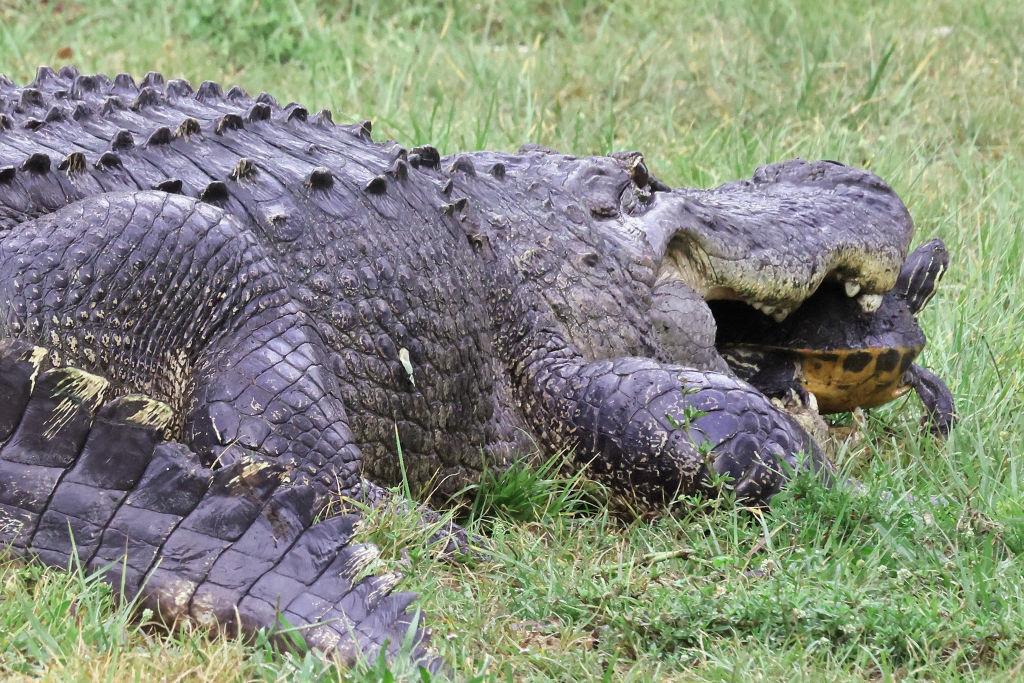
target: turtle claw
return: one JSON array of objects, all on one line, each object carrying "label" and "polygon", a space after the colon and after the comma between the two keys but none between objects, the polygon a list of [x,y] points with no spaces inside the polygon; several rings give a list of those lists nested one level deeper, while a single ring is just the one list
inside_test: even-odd
[{"label": "turtle claw", "polygon": [[922,421],[922,425],[927,425],[933,434],[941,438],[946,438],[958,419],[952,394],[945,382],[932,372],[914,363],[905,375],[905,382],[911,386],[919,397],[926,409],[926,415]]}]

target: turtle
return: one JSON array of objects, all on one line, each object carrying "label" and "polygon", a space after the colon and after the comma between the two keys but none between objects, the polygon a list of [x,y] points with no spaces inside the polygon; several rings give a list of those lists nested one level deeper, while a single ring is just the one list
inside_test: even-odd
[{"label": "turtle", "polygon": [[804,405],[823,415],[877,407],[915,391],[926,409],[925,421],[935,435],[946,437],[957,418],[951,391],[939,377],[914,362],[925,345],[925,336],[916,318],[933,296],[936,286],[949,265],[949,252],[942,241],[936,238],[918,247],[905,260],[894,287],[885,294],[861,294],[855,285],[835,279],[823,282],[816,292],[782,321],[738,301],[709,301],[717,324],[716,348],[738,376],[766,394],[790,405]]}]

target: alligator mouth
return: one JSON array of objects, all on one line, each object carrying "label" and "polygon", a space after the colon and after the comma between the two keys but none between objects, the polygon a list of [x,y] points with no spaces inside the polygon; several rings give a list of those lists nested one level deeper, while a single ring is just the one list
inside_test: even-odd
[{"label": "alligator mouth", "polygon": [[[768,395],[800,410],[810,408],[821,414],[851,411],[857,407],[870,408],[893,400],[909,391],[904,376],[926,341],[914,317],[926,301],[946,264],[946,253],[940,242],[931,242],[910,255],[901,268],[893,269],[887,258],[877,259],[864,252],[857,260],[846,256],[842,264],[800,285],[782,288],[777,281],[760,284],[747,264],[717,263],[715,267],[698,271],[693,264],[713,263],[694,259],[692,250],[670,249],[666,255],[661,275],[680,279],[702,295],[715,323],[715,348],[735,374]],[[872,281],[872,291],[864,292],[860,282]],[[773,299],[763,296],[768,291],[775,293]],[[699,287],[701,281],[713,283]]]},{"label": "alligator mouth", "polygon": [[835,253],[823,269],[800,272],[769,260],[713,258],[699,243],[683,238],[671,241],[662,266],[662,273],[680,279],[711,304],[722,302],[739,302],[780,324],[823,288],[833,287],[858,303],[862,310],[870,314],[879,308],[884,293],[894,287],[899,269],[899,261],[887,253],[874,255],[846,249]]},{"label": "alligator mouth", "polygon": [[[793,160],[758,168],[751,180],[731,183],[709,190],[677,189],[659,193],[642,218],[645,238],[659,259],[658,281],[678,283],[663,290],[683,299],[701,298],[708,307],[705,325],[716,327],[714,347],[738,376],[772,398],[795,387],[806,396],[811,387],[825,397],[823,413],[883,403],[905,391],[901,368],[907,368],[925,342],[914,316],[926,302],[949,260],[942,242],[935,239],[907,255],[914,227],[908,211],[890,187],[873,174],[834,163]],[[695,340],[698,354],[711,339],[682,331],[676,351],[687,353],[687,339]]]},{"label": "alligator mouth", "polygon": [[792,385],[800,386],[808,404],[821,414],[845,412],[858,408],[871,408],[894,400],[909,390],[903,376],[924,346],[924,337],[906,307],[899,307],[893,295],[878,295],[878,303],[864,304],[863,295],[851,297],[839,281],[826,281],[809,297],[781,320],[739,300],[712,300],[707,302],[717,325],[715,347],[734,372],[769,395],[781,394]]}]

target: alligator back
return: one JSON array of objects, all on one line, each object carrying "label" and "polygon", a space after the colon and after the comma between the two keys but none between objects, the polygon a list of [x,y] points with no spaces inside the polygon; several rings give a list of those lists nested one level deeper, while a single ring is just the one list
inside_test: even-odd
[{"label": "alligator back", "polygon": [[[500,467],[525,441],[493,351],[483,301],[483,277],[461,226],[450,215],[450,181],[438,171],[440,155],[429,145],[407,150],[393,143],[373,143],[368,122],[336,127],[328,110],[312,115],[297,103],[281,106],[267,93],[252,98],[236,86],[226,91],[209,81],[194,89],[186,82],[150,73],[138,84],[129,76],[86,76],[67,66],[58,72],[42,67],[33,83],[20,89],[0,77],[0,233],[73,203],[115,192],[152,190],[194,198],[232,218],[242,239],[258,246],[314,335],[334,394],[347,410],[352,439],[362,454],[362,472],[382,483],[395,484],[405,475],[415,487],[435,489],[446,495],[459,490],[487,465]],[[112,378],[117,391],[131,391],[154,377],[135,377],[124,387],[105,365],[83,355],[81,338],[74,351],[64,348],[65,360]],[[44,316],[33,340],[50,344],[49,316]],[[154,395],[179,407],[183,393],[153,391]],[[396,435],[407,457],[403,473],[395,453]],[[212,282],[213,295],[233,283]],[[187,420],[187,405],[177,413]]]}]

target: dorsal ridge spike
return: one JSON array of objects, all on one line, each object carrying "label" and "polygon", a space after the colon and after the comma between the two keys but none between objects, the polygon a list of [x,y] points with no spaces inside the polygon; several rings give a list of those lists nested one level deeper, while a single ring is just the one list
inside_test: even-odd
[{"label": "dorsal ridge spike", "polygon": [[77,68],[71,65],[66,65],[59,68],[58,74],[62,80],[73,81],[73,79],[79,75],[79,72]]},{"label": "dorsal ridge spike", "polygon": [[365,120],[359,124],[359,130],[360,134],[366,139],[372,141],[372,131],[373,125],[371,120]]},{"label": "dorsal ridge spike", "polygon": [[51,67],[44,65],[37,67],[37,69],[35,77],[31,85],[34,87],[38,88],[58,78],[56,72]]},{"label": "dorsal ridge spike", "polygon": [[453,202],[454,208],[458,211],[462,211],[467,207],[469,202],[468,198],[464,197],[460,197]]},{"label": "dorsal ridge spike", "polygon": [[173,140],[173,135],[169,127],[165,126],[161,126],[152,133],[147,140],[146,146],[156,146],[169,144]]},{"label": "dorsal ridge spike", "polygon": [[201,132],[200,122],[196,119],[192,117],[187,117],[178,126],[174,133],[174,138],[182,138],[186,139]]},{"label": "dorsal ridge spike", "polygon": [[249,99],[249,95],[244,89],[237,85],[233,85],[225,94],[226,99],[235,102],[244,101]]},{"label": "dorsal ridge spike", "polygon": [[23,109],[41,107],[45,105],[45,99],[41,91],[35,88],[27,87],[21,90],[19,101],[19,106]]},{"label": "dorsal ridge spike", "polygon": [[125,94],[136,94],[139,89],[133,77],[127,73],[119,73],[114,77],[112,89],[114,93]]},{"label": "dorsal ridge spike", "polygon": [[169,178],[151,186],[151,189],[173,194],[182,194],[183,181],[176,178]]},{"label": "dorsal ridge spike", "polygon": [[69,154],[62,160],[58,166],[58,170],[64,170],[69,177],[82,172],[86,170],[86,158],[83,152],[77,151]]},{"label": "dorsal ridge spike", "polygon": [[14,179],[16,172],[15,166],[10,165],[0,167],[0,183],[5,184],[10,182]]},{"label": "dorsal ridge spike", "polygon": [[387,188],[387,181],[383,175],[378,175],[371,179],[364,187],[365,192],[372,194],[382,194],[386,192]]},{"label": "dorsal ridge spike", "polygon": [[85,94],[99,90],[100,86],[100,82],[97,76],[87,75],[79,75],[74,80],[71,89],[71,96],[75,99],[82,99]]},{"label": "dorsal ridge spike", "polygon": [[229,193],[227,185],[222,181],[212,181],[199,193],[199,200],[210,203],[222,203],[228,199]]},{"label": "dorsal ridge spike", "polygon": [[105,99],[102,106],[102,112],[104,115],[108,115],[114,112],[126,109],[124,101],[118,95],[112,95]]},{"label": "dorsal ridge spike", "polygon": [[333,115],[330,109],[324,108],[319,111],[314,117],[313,122],[317,125],[324,127],[334,126]]},{"label": "dorsal ridge spike", "polygon": [[461,172],[469,176],[476,176],[476,171],[475,166],[471,158],[467,155],[459,155],[452,164],[449,170],[450,173]]},{"label": "dorsal ridge spike", "polygon": [[306,184],[310,189],[317,190],[326,190],[333,186],[334,182],[334,177],[330,169],[321,166],[312,170],[305,180]]},{"label": "dorsal ridge spike", "polygon": [[193,95],[193,89],[190,83],[183,79],[172,79],[166,84],[165,91],[168,97],[179,98],[185,98]]},{"label": "dorsal ridge spike", "polygon": [[148,88],[162,89],[165,83],[164,77],[161,73],[154,71],[149,71],[144,77],[142,81],[141,86],[143,89]]},{"label": "dorsal ridge spike", "polygon": [[80,121],[91,117],[93,113],[92,109],[84,103],[78,103],[72,111],[71,118],[76,121]]},{"label": "dorsal ridge spike", "polygon": [[122,129],[115,134],[111,140],[110,147],[111,150],[118,150],[131,148],[135,146],[134,137],[130,131]]},{"label": "dorsal ridge spike", "polygon": [[436,168],[440,167],[440,154],[436,148],[430,145],[423,145],[412,148],[411,152],[419,157],[420,163],[429,167]]},{"label": "dorsal ridge spike", "polygon": [[308,110],[300,105],[293,104],[287,109],[286,120],[290,122],[297,121],[305,122],[308,118]]},{"label": "dorsal ridge spike", "polygon": [[116,152],[106,151],[97,160],[94,165],[97,168],[114,168],[123,166],[120,156]]},{"label": "dorsal ridge spike", "polygon": [[387,174],[392,177],[398,180],[405,180],[408,176],[408,164],[405,159],[400,157],[395,160],[388,169]]},{"label": "dorsal ridge spike", "polygon": [[214,131],[217,135],[221,135],[227,130],[239,130],[244,128],[244,121],[238,114],[230,113],[224,115],[215,121]]},{"label": "dorsal ridge spike", "polygon": [[243,157],[239,159],[235,166],[229,174],[230,180],[239,181],[249,179],[255,176],[257,172],[255,164],[251,159]]},{"label": "dorsal ridge spike", "polygon": [[44,153],[38,152],[29,156],[21,165],[22,170],[40,174],[49,172],[51,165],[50,157]]},{"label": "dorsal ridge spike", "polygon": [[195,99],[205,102],[208,101],[214,101],[223,99],[223,93],[219,84],[213,81],[203,81],[195,92]]},{"label": "dorsal ridge spike", "polygon": [[144,86],[140,91],[138,95],[131,105],[131,110],[138,111],[153,106],[161,104],[163,96],[159,90],[151,86]]},{"label": "dorsal ridge spike", "polygon": [[265,104],[273,108],[279,108],[279,105],[276,99],[270,94],[265,92],[262,92],[257,95],[256,100],[257,103]]},{"label": "dorsal ridge spike", "polygon": [[251,107],[247,113],[246,117],[250,122],[265,121],[270,119],[272,114],[272,108],[266,102],[258,102]]},{"label": "dorsal ridge spike", "polygon": [[55,105],[49,109],[44,119],[48,123],[64,121],[67,117],[64,109],[58,105]]},{"label": "dorsal ridge spike", "polygon": [[490,174],[497,179],[504,179],[506,176],[506,168],[504,164],[500,162],[496,162],[490,169]]}]

